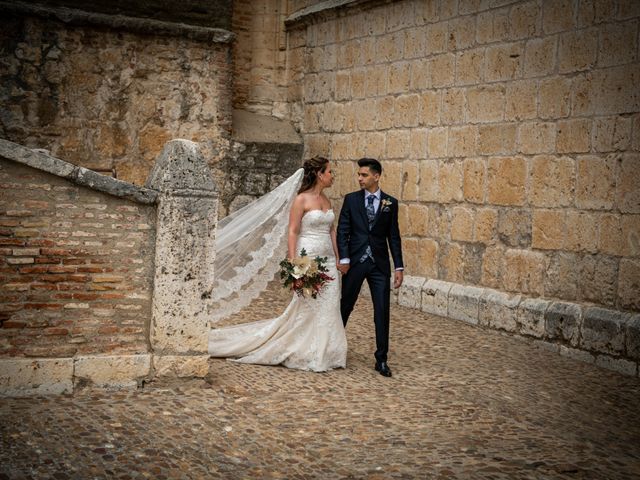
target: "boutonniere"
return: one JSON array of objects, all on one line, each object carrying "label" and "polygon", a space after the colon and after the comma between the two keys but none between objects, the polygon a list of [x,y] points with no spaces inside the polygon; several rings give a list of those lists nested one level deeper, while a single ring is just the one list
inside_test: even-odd
[{"label": "boutonniere", "polygon": [[390,210],[390,208],[388,208],[392,205],[392,201],[388,199],[383,199],[381,203],[383,212],[389,212]]}]

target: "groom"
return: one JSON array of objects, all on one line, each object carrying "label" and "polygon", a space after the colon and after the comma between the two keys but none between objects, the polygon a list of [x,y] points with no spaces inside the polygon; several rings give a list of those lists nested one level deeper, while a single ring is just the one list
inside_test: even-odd
[{"label": "groom", "polygon": [[385,377],[391,377],[392,373],[387,363],[389,336],[390,304],[390,275],[391,271],[388,250],[390,249],[394,264],[394,288],[399,288],[403,280],[403,266],[400,235],[398,224],[398,204],[397,200],[381,191],[379,185],[382,167],[379,161],[371,158],[363,158],[358,161],[358,181],[362,190],[345,195],[339,219],[337,231],[337,244],[340,258],[338,268],[343,275],[342,282],[341,315],[345,326],[354,307],[365,278],[370,288],[374,309],[374,320],[376,335],[375,370]]}]

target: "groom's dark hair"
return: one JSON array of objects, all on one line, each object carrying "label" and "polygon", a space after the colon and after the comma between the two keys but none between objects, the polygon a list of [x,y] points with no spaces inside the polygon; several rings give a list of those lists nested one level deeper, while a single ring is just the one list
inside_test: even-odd
[{"label": "groom's dark hair", "polygon": [[358,160],[358,167],[368,167],[373,173],[382,174],[382,167],[379,161],[375,159],[366,157]]}]

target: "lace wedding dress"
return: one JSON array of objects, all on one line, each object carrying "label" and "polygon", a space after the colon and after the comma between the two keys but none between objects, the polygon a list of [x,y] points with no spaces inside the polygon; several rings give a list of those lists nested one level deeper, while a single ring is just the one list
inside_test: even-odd
[{"label": "lace wedding dress", "polygon": [[347,342],[340,312],[340,276],[335,266],[336,260],[333,252],[330,230],[335,218],[334,211],[313,210],[306,213],[301,220],[301,228],[297,246],[297,252],[304,248],[311,257],[319,256],[327,258],[328,274],[335,279],[328,283],[316,299],[294,296],[284,313],[276,318],[210,330],[209,339],[209,354],[213,357],[232,357],[236,362],[269,365],[282,365],[292,368],[315,371],[323,371],[346,366]]}]

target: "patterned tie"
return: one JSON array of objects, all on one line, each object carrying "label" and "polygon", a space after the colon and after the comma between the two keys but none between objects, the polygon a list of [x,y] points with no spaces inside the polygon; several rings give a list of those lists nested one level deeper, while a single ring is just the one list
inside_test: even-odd
[{"label": "patterned tie", "polygon": [[367,204],[366,208],[368,220],[369,220],[369,230],[371,230],[375,217],[374,201],[375,197],[374,195],[370,195],[367,199]]},{"label": "patterned tie", "polygon": [[[375,214],[374,201],[375,195],[371,195],[367,197],[367,202],[366,211],[368,219],[368,224],[369,230],[371,230],[375,219]],[[367,258],[371,258],[371,260],[375,263],[372,253],[371,247],[368,245],[366,250],[360,259],[360,263],[363,263]]]}]

